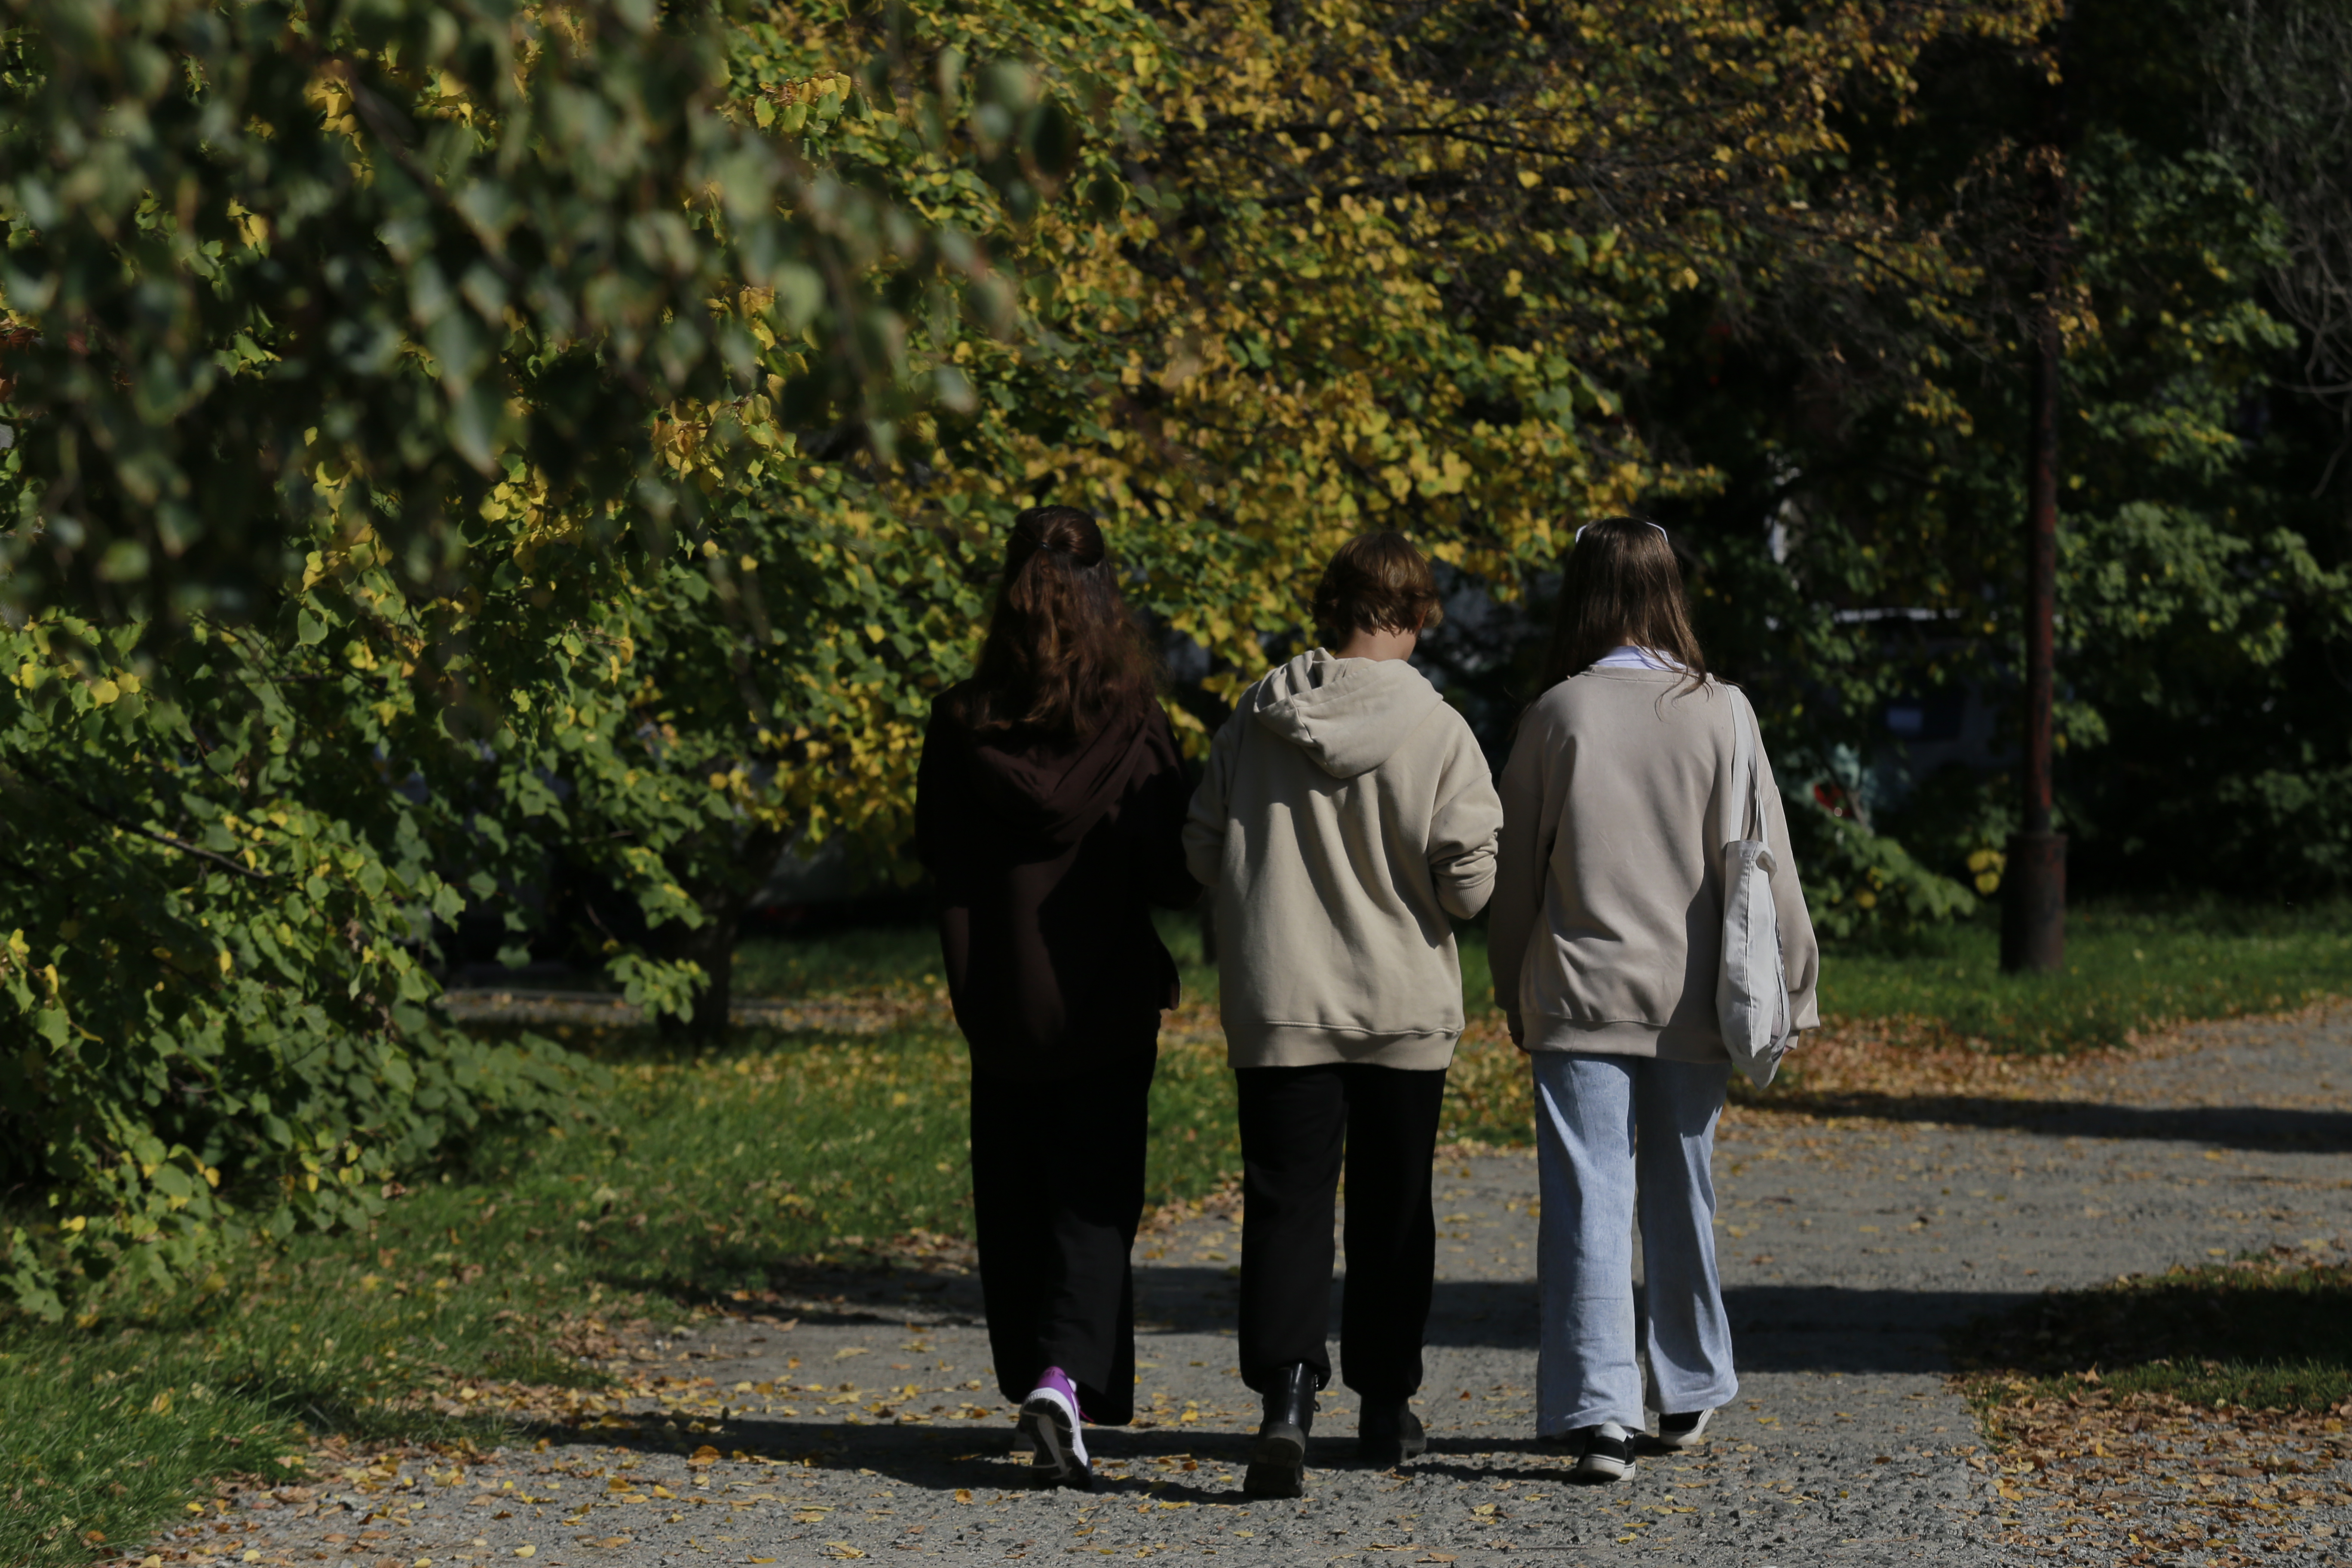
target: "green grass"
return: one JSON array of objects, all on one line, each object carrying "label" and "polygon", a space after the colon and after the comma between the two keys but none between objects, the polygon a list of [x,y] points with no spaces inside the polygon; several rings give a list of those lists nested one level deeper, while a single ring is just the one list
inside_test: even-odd
[{"label": "green grass", "polygon": [[2352,1267],[2274,1258],[2249,1258],[2231,1264],[2171,1269],[2086,1290],[2053,1292],[2013,1310],[1977,1320],[1954,1337],[1955,1357],[1979,1404],[1992,1406],[2102,1388],[2113,1398],[2151,1393],[2205,1406],[2325,1412],[2352,1397]]},{"label": "green grass", "polygon": [[737,995],[793,998],[852,991],[909,988],[927,993],[945,984],[937,936],[929,926],[904,925],[855,930],[808,938],[754,937],[738,944],[732,982]]},{"label": "green grass", "polygon": [[[488,1427],[386,1402],[426,1387],[451,1369],[546,1382],[578,1381],[578,1367],[534,1349],[490,1303],[504,1293],[478,1284],[458,1289],[354,1284],[378,1241],[396,1247],[426,1221],[460,1217],[459,1190],[435,1188],[375,1237],[306,1241],[285,1256],[256,1256],[213,1293],[144,1301],[73,1327],[47,1328],[15,1321],[0,1330],[0,1563],[67,1563],[131,1546],[210,1494],[203,1482],[232,1472],[293,1479],[302,1473],[306,1433],[431,1440],[488,1436]],[[450,1246],[450,1265],[427,1264],[428,1272],[464,1271],[469,1249]]]},{"label": "green grass", "polygon": [[[793,998],[864,991],[907,990],[928,994],[945,985],[938,937],[930,925],[910,923],[854,930],[812,937],[752,936],[740,943],[735,956],[734,988],[737,996]],[[1156,911],[1156,924],[1183,978],[1186,1000],[1215,1000],[1216,969],[1202,963],[1200,922],[1192,912]]]},{"label": "green grass", "polygon": [[1997,926],[1969,923],[1923,937],[1907,952],[1834,946],[1823,955],[1821,996],[1824,1019],[1922,1018],[1998,1050],[2041,1053],[2122,1044],[2129,1033],[2172,1022],[2294,1008],[2323,996],[2352,994],[2352,905],[2337,903],[2294,910],[2209,903],[2150,910],[2095,904],[2068,913],[2065,972],[2044,975],[2000,974]]}]

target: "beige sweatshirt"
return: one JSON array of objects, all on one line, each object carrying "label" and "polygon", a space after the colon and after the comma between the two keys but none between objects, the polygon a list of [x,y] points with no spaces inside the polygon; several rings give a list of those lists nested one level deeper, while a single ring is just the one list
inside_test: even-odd
[{"label": "beige sweatshirt", "polygon": [[[1524,714],[1502,782],[1505,818],[1488,930],[1496,998],[1524,1047],[1717,1062],[1727,1059],[1716,1020],[1724,843],[1743,836],[1748,794],[1735,774],[1734,702],[1717,683],[1678,696],[1679,673],[1595,668],[1551,688]],[[1795,1027],[1818,1028],[1818,950],[1789,847],[1787,821],[1759,735],[1755,753],[1764,773],[1773,889]]]},{"label": "beige sweatshirt", "polygon": [[1232,1066],[1244,1068],[1357,1062],[1414,1069],[1445,1068],[1464,1024],[1458,962],[1448,916],[1475,916],[1491,892],[1501,811],[1486,762],[1467,725],[1419,672],[1402,660],[1339,659],[1318,648],[1271,671],[1250,689],[1216,738],[1183,835],[1190,872],[1214,894],[1223,1021]]}]

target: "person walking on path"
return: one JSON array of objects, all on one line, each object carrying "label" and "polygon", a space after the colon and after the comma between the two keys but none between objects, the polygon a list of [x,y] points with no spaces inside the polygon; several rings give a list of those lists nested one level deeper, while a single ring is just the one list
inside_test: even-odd
[{"label": "person walking on path", "polygon": [[1451,918],[1475,917],[1489,896],[1501,814],[1487,766],[1466,722],[1406,660],[1439,611],[1431,567],[1401,533],[1353,539],[1332,557],[1312,601],[1320,646],[1265,675],[1217,734],[1183,834],[1191,875],[1213,890],[1221,952],[1221,1013],[1236,1083],[1244,1174],[1239,1345],[1242,1375],[1265,1407],[1244,1487],[1257,1496],[1300,1496],[1316,1393],[1330,1379],[1327,1336],[1336,1192],[1345,1157],[1347,1280],[1341,1326],[1341,1367],[1360,1401],[1359,1451],[1389,1465],[1426,1447],[1409,1398],[1419,1387],[1434,1264],[1432,1165],[1445,1077],[1465,1017]]},{"label": "person walking on path", "polygon": [[[1646,1351],[1663,1447],[1691,1447],[1738,1388],[1714,1249],[1711,1147],[1732,1064],[1716,1017],[1726,841],[1766,838],[1793,1027],[1816,1028],[1818,952],[1790,849],[1786,819],[1747,701],[1708,676],[1691,625],[1676,560],[1662,528],[1639,520],[1613,519],[1580,529],[1568,561],[1539,694],[1521,719],[1501,784],[1505,817],[1490,921],[1491,975],[1513,1039],[1533,1058],[1538,1144],[1538,1436],[1575,1446],[1578,1479],[1606,1482],[1631,1474],[1646,1405],[1637,1351]],[[1748,727],[1767,819],[1750,833],[1746,814],[1754,794],[1734,726]],[[1646,1284],[1637,1309],[1630,1235],[1638,1211]]]},{"label": "person walking on path", "polygon": [[1154,665],[1120,594],[1099,526],[1086,511],[1055,505],[1022,511],[1012,531],[996,608],[973,675],[935,700],[917,779],[917,852],[938,887],[940,934],[953,1009],[972,1057],[971,1142],[976,1242],[987,1324],[1000,1389],[1021,1405],[1020,1426],[1038,1479],[1085,1488],[1092,1483],[1081,1424],[1122,1425],[1133,1418],[1133,1288],[1129,1258],[1143,1205],[1148,1112],[1160,1012],[1178,1002],[1178,973],[1151,921],[1150,906],[1187,907],[1199,897],[1181,848],[1188,781],[1157,693]]}]

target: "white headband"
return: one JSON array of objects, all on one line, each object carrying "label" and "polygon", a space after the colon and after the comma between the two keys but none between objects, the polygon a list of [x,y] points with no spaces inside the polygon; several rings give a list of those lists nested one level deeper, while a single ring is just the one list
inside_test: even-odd
[{"label": "white headband", "polygon": [[[1647,520],[1632,520],[1641,521],[1659,532],[1662,538],[1667,538],[1666,531],[1660,525]],[[1572,543],[1580,542],[1583,532],[1594,524],[1589,523],[1580,527],[1572,538]],[[1606,521],[1618,521],[1616,520],[1602,520]]]}]

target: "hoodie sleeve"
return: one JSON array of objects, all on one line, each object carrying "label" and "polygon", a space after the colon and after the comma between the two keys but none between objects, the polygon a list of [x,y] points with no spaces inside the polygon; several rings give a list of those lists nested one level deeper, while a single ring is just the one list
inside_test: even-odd
[{"label": "hoodie sleeve", "polygon": [[[1773,851],[1773,868],[1769,879],[1778,921],[1792,1026],[1800,1031],[1821,1027],[1817,993],[1820,953],[1792,852],[1785,805],[1758,729],[1755,739],[1756,763],[1761,773],[1769,845]],[[1748,722],[1756,723],[1751,707]]]},{"label": "hoodie sleeve", "polygon": [[1150,902],[1172,909],[1190,908],[1198,899],[1202,889],[1187,869],[1185,836],[1188,795],[1181,753],[1164,712],[1156,712],[1147,725],[1141,743],[1145,755],[1139,763],[1131,808],[1139,815],[1133,868],[1137,883]]},{"label": "hoodie sleeve", "polygon": [[1449,708],[1454,734],[1439,782],[1438,803],[1431,819],[1428,860],[1441,906],[1457,918],[1473,919],[1486,904],[1495,884],[1496,837],[1504,816],[1487,764],[1466,721]]},{"label": "hoodie sleeve", "polygon": [[1223,847],[1229,822],[1230,795],[1248,707],[1248,697],[1215,734],[1202,778],[1193,793],[1182,835],[1184,859],[1192,879],[1205,889],[1214,889],[1221,879]]},{"label": "hoodie sleeve", "polygon": [[1540,708],[1530,708],[1523,718],[1504,772],[1500,791],[1502,819],[1495,893],[1489,910],[1489,963],[1496,1006],[1505,1014],[1515,1040],[1522,1034],[1519,1006],[1521,973],[1530,940],[1541,917],[1546,872],[1558,831],[1556,799],[1565,795],[1549,788],[1556,742]]}]

